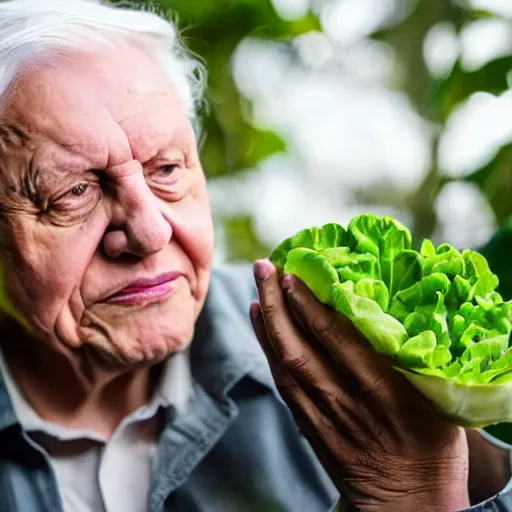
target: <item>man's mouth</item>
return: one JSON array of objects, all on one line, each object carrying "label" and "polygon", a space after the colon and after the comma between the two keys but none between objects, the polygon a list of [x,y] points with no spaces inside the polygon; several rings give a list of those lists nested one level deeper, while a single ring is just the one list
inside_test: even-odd
[{"label": "man's mouth", "polygon": [[105,302],[112,304],[125,305],[138,305],[164,301],[173,293],[177,286],[177,279],[181,274],[173,272],[162,274],[154,278],[144,279],[140,279],[132,282],[126,287],[107,298]]}]

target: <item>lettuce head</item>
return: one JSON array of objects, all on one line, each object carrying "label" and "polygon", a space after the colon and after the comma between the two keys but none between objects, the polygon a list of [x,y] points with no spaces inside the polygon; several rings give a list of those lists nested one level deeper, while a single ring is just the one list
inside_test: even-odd
[{"label": "lettuce head", "polygon": [[498,279],[491,271],[485,258],[477,252],[469,250],[459,251],[448,244],[434,245],[429,239],[423,242],[419,251],[414,250],[410,231],[393,218],[362,215],[353,218],[346,229],[335,223],[303,230],[283,242],[272,252],[270,259],[281,272],[293,274],[300,278],[320,301],[347,317],[378,352],[382,355],[432,402],[442,414],[462,426],[481,427],[500,422],[512,421],[512,350],[509,345],[512,326],[512,304],[504,300],[497,291]]}]

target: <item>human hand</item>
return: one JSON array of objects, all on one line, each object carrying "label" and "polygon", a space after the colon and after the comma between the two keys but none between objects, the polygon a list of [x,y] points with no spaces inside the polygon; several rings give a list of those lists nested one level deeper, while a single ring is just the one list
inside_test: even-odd
[{"label": "human hand", "polygon": [[342,494],[360,511],[455,511],[469,506],[467,487],[468,469],[468,446],[464,429],[451,424],[442,418],[419,392],[384,360],[355,329],[350,322],[335,311],[319,303],[306,286],[294,276],[285,276],[282,280],[274,266],[265,259],[254,264],[260,302],[251,304],[251,316],[254,329],[266,355],[278,389],[290,408],[299,427],[309,441],[329,475]]}]

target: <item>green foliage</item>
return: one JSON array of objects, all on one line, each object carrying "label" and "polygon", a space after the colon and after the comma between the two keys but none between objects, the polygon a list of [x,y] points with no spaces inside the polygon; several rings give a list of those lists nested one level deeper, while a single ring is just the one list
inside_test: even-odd
[{"label": "green foliage", "polygon": [[475,71],[465,71],[460,61],[456,62],[451,74],[445,79],[433,82],[432,88],[430,105],[428,105],[427,112],[431,115],[433,119],[445,123],[455,107],[472,95],[477,92],[483,91],[498,95],[509,89],[507,78],[509,73],[512,69],[512,56],[508,56],[492,61]]},{"label": "green foliage", "polygon": [[352,219],[346,230],[334,224],[304,230],[287,239],[272,252],[270,259],[282,272],[295,274],[308,286],[319,300],[348,318],[378,352],[389,358],[392,365],[403,373],[451,419],[467,426],[482,426],[512,419],[512,349],[508,346],[512,327],[512,302],[505,302],[497,290],[498,278],[490,269],[486,258],[473,250],[459,251],[445,243],[436,247],[428,240],[424,241],[419,252],[412,249],[412,238],[409,230],[392,218],[361,215]]}]

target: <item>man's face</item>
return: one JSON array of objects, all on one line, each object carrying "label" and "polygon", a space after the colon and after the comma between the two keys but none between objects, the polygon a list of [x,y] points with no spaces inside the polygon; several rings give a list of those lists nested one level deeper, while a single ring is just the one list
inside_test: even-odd
[{"label": "man's face", "polygon": [[213,232],[204,176],[197,152],[194,134],[179,98],[158,67],[142,50],[126,45],[117,50],[107,49],[101,54],[78,54],[52,60],[22,75],[0,118],[0,238],[5,286],[5,294],[38,337],[58,352],[86,353],[110,367],[126,367],[157,362],[188,345],[207,292],[213,248]]}]

